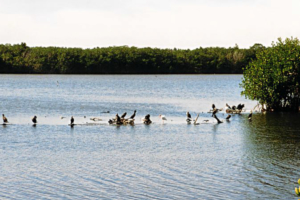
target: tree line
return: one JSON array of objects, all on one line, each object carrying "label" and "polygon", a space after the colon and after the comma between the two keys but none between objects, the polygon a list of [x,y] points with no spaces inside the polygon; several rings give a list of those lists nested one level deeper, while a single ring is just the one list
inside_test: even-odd
[{"label": "tree line", "polygon": [[87,49],[75,48],[47,47],[29,47],[24,43],[12,45],[8,44],[0,44],[0,73],[25,73],[48,74],[214,74],[241,74],[244,67],[248,65],[252,60],[256,59],[256,53],[258,49],[265,48],[260,44],[256,44],[248,49],[241,49],[237,46],[229,48],[212,47],[206,48],[198,48],[193,50],[185,49],[169,49],[147,48],[141,48],[124,46]]}]

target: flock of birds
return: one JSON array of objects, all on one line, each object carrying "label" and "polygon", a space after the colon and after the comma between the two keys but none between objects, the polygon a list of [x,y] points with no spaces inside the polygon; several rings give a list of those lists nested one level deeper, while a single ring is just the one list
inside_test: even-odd
[{"label": "flock of birds", "polygon": [[[114,119],[109,119],[108,123],[110,124],[121,125],[128,125],[126,124],[134,125],[135,118],[136,114],[136,110],[134,110],[134,112],[129,118],[125,118],[127,114],[125,111],[120,117],[117,113]],[[244,108],[244,104],[240,104],[237,106],[229,106],[226,102],[226,113],[228,113],[228,117],[227,115],[226,120],[230,119],[232,113],[236,113],[240,114]],[[220,109],[216,108],[215,104],[212,104],[212,109],[211,111],[213,119],[214,117],[217,121],[217,123],[224,123],[216,115],[218,112],[223,110],[223,108]],[[198,125],[197,120],[199,116],[199,113],[196,118],[196,119],[193,120],[190,113],[188,112],[187,111],[186,116],[187,117],[186,122],[189,124],[193,122],[194,122],[195,125]],[[143,123],[147,125],[151,124],[152,122],[150,118],[150,114],[147,114],[142,120]],[[9,123],[7,117],[6,118],[4,114],[2,114],[3,121],[3,125],[5,125]],[[162,121],[163,124],[165,120],[166,122],[167,120],[166,115],[159,115],[159,117]],[[75,124],[74,123],[75,121],[73,115],[70,120],[70,124],[69,124],[72,128]],[[37,116],[32,117],[33,126],[36,126],[37,122]],[[251,109],[248,119],[250,122],[252,119],[252,111]],[[92,118],[91,120],[96,120],[96,118]],[[210,120],[205,120],[203,121],[207,122]],[[105,113],[109,113],[109,110],[108,112]]]}]

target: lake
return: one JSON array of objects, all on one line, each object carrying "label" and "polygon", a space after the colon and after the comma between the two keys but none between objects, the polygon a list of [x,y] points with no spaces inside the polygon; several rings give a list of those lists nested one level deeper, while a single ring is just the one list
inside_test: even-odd
[{"label": "lake", "polygon": [[[248,120],[249,111],[258,103],[246,99],[240,95],[242,75],[0,75],[0,114],[4,113],[11,124],[0,127],[0,199],[7,199],[297,199],[293,191],[300,176],[300,126],[298,113],[253,113],[252,122]],[[246,112],[239,115],[233,115],[229,122],[224,119],[228,116],[222,111],[216,115],[224,122],[219,125],[209,112],[213,103],[219,108],[224,108],[226,102],[230,105],[245,104]],[[137,110],[135,126],[114,126],[107,123],[109,119],[127,112],[128,118],[132,113]],[[198,113],[200,125],[186,124],[186,111],[188,110],[194,119]],[[146,114],[150,114],[153,122],[150,126],[142,124],[141,120]],[[32,126],[31,117],[37,116],[38,123],[36,127]],[[72,115],[77,125],[72,128],[68,126]],[[163,123],[159,119],[160,114],[166,115],[167,121]],[[91,121],[95,116],[102,121]]]}]

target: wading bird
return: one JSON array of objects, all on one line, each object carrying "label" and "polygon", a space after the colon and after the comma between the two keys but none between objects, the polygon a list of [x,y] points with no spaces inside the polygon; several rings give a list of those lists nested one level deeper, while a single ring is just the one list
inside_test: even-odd
[{"label": "wading bird", "polygon": [[148,125],[152,123],[152,121],[150,119],[150,114],[147,114],[144,118],[143,120],[142,118],[143,123]]},{"label": "wading bird", "polygon": [[72,129],[74,126],[74,120],[73,115],[70,120],[70,125]]},{"label": "wading bird", "polygon": [[226,102],[226,106],[228,109],[232,109],[231,108]]},{"label": "wading bird", "polygon": [[252,121],[252,110],[251,110],[249,115],[248,118],[249,121]]},{"label": "wading bird", "polygon": [[122,125],[121,119],[117,113],[115,118],[116,124],[120,125],[121,123]]},{"label": "wading bird", "polygon": [[122,118],[124,119],[127,114],[126,112],[122,114],[121,117]]},{"label": "wading bird", "polygon": [[220,110],[215,108],[212,113],[212,117]]},{"label": "wading bird", "polygon": [[186,120],[188,124],[189,123],[192,121],[191,115],[188,111],[186,114],[187,118]]},{"label": "wading bird", "polygon": [[135,112],[131,115],[130,119],[134,119],[136,114],[136,110],[133,111]]},{"label": "wading bird", "polygon": [[163,115],[159,115],[159,116],[163,123],[165,122],[163,121],[167,121],[167,118]]},{"label": "wading bird", "polygon": [[226,118],[226,120],[229,120],[231,117],[230,113]]},{"label": "wading bird", "polygon": [[7,119],[3,113],[2,116],[4,124],[7,123],[9,123]]},{"label": "wading bird", "polygon": [[237,107],[238,110],[242,110],[243,109],[245,105],[243,104],[239,104]]},{"label": "wading bird", "polygon": [[37,116],[34,116],[32,119],[33,125],[35,126],[37,122]]}]

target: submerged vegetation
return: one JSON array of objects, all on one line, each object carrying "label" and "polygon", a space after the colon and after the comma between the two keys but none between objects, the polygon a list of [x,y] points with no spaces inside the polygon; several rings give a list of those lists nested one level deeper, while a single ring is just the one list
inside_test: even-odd
[{"label": "submerged vegetation", "polygon": [[300,41],[296,38],[288,38],[283,41],[280,37],[277,42],[272,44],[272,47],[263,49],[257,52],[257,59],[251,61],[244,71],[244,78],[241,85],[245,90],[241,93],[251,100],[258,100],[261,105],[268,111],[299,111],[300,101]]},{"label": "submerged vegetation", "polygon": [[221,74],[227,73],[230,74],[241,74],[243,68],[255,57],[256,51],[263,45],[256,44],[248,49],[240,49],[237,45],[232,48],[221,48],[217,47],[203,48],[199,48],[192,50],[170,49],[147,48],[127,47],[128,46],[86,49],[76,48],[44,47],[29,47],[24,43],[13,45],[8,44],[4,45],[0,45],[0,73],[33,73],[56,74],[214,74],[212,73]]}]

